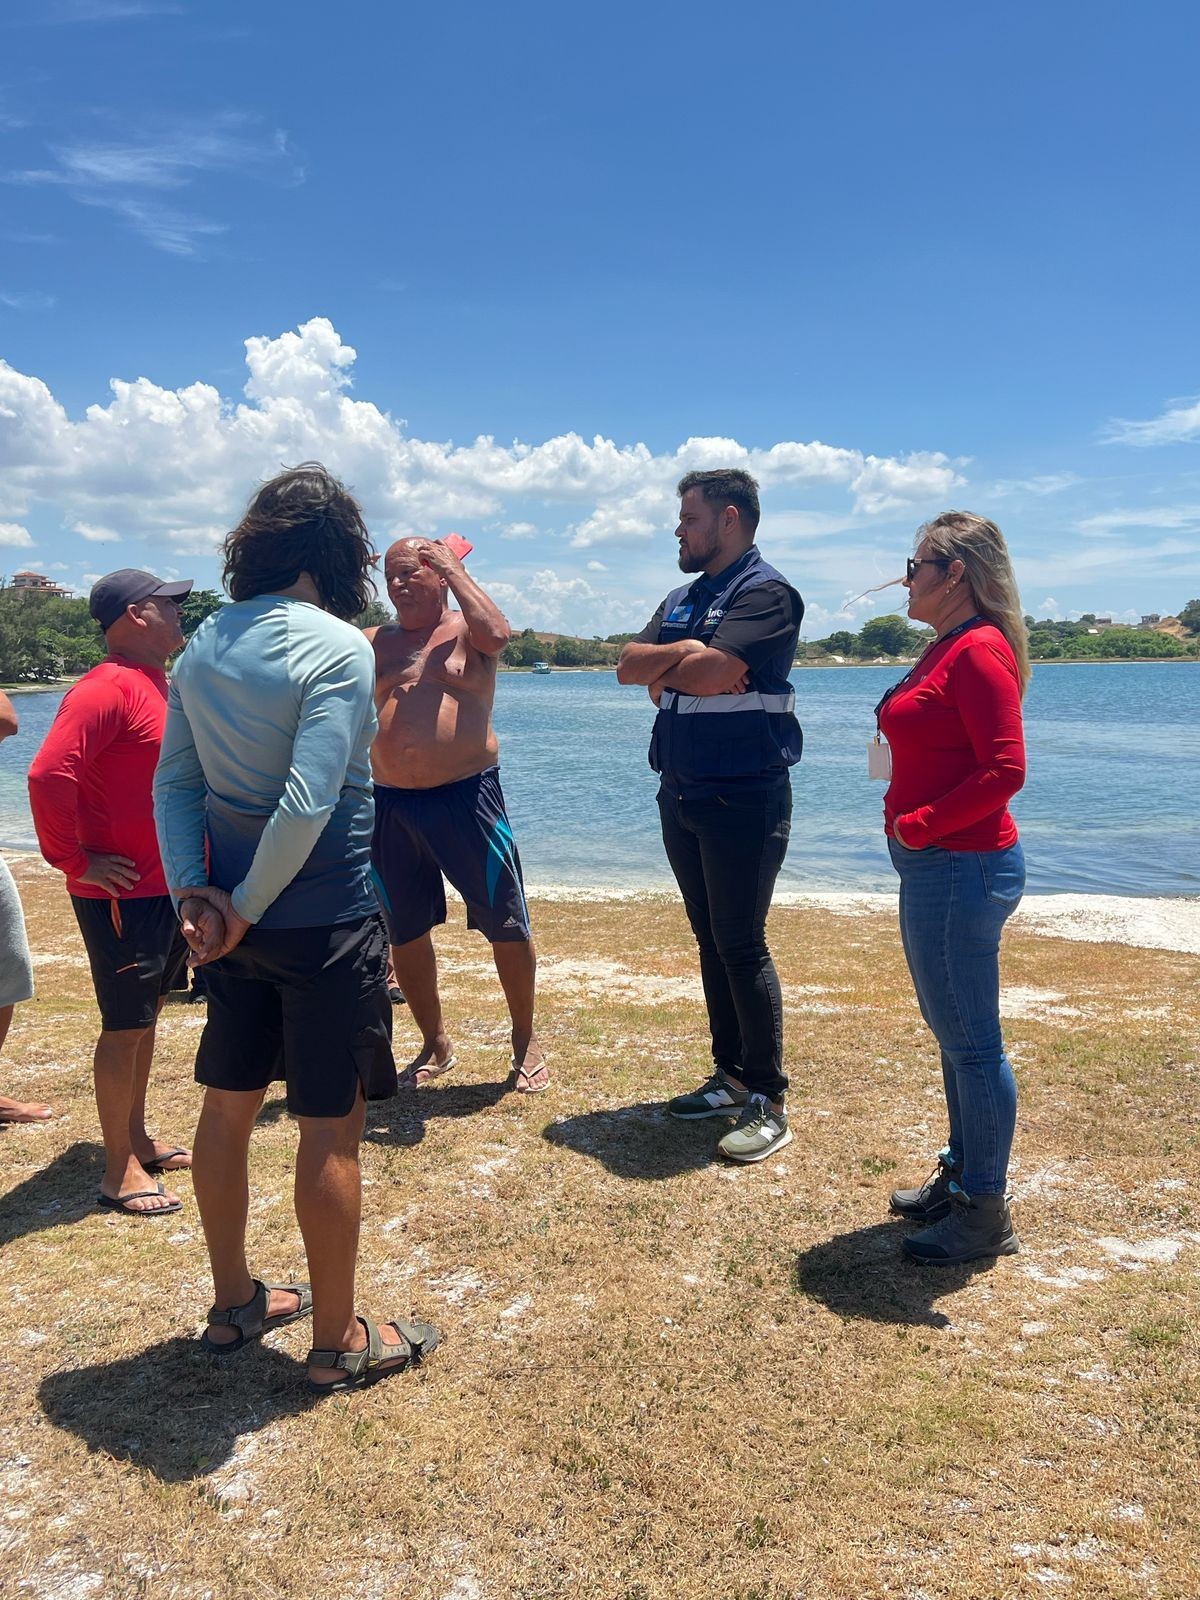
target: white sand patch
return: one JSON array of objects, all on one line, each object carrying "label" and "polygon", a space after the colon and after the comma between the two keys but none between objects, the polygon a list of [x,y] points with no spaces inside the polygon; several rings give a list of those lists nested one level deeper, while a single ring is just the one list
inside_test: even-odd
[{"label": "white sand patch", "polygon": [[465,1267],[439,1277],[425,1279],[427,1286],[450,1305],[461,1306],[469,1299],[486,1293],[493,1287],[474,1269]]},{"label": "white sand patch", "polygon": [[1200,897],[1176,898],[1130,898],[1067,894],[1026,897],[1012,921],[1022,931],[1043,933],[1075,941],[1120,943],[1134,947],[1171,950],[1200,955]]},{"label": "white sand patch", "polygon": [[1068,997],[1060,992],[1017,986],[1004,989],[1001,994],[999,1010],[1002,1017],[1010,1019],[1027,1019],[1047,1021],[1078,1018],[1084,1014],[1083,1010],[1065,1003]]},{"label": "white sand patch", "polygon": [[1052,1163],[1024,1177],[1019,1178],[1015,1186],[1020,1197],[1024,1199],[1036,1196],[1055,1196],[1059,1190],[1074,1186],[1074,1180],[1067,1176],[1064,1168],[1060,1164]]},{"label": "white sand patch", "polygon": [[[1124,897],[1104,895],[1065,894],[1026,896],[1012,922],[1024,933],[1041,933],[1082,942],[1116,942],[1139,948],[1165,949],[1200,955],[1200,897]],[[823,911],[850,918],[896,915],[897,893],[834,891],[806,893],[779,890],[772,901],[775,906]],[[659,902],[680,904],[678,893],[665,881],[646,887],[612,887],[548,883],[527,888],[529,899],[563,903]]]},{"label": "white sand patch", "polygon": [[523,1316],[529,1309],[533,1302],[531,1295],[525,1294],[519,1296],[498,1313],[501,1320],[514,1320]]},{"label": "white sand patch", "polygon": [[87,1600],[103,1592],[105,1578],[99,1573],[67,1572],[52,1571],[49,1566],[41,1572],[19,1582],[17,1586],[20,1591],[40,1597],[44,1600]]},{"label": "white sand patch", "polygon": [[476,1576],[472,1573],[465,1573],[456,1578],[450,1588],[443,1596],[443,1600],[481,1600],[484,1593]]},{"label": "white sand patch", "polygon": [[1101,1270],[1079,1266],[1064,1268],[1060,1270],[1048,1271],[1035,1262],[1028,1260],[1022,1263],[1023,1274],[1032,1280],[1045,1286],[1067,1290],[1077,1289],[1084,1283],[1104,1281],[1106,1274]]},{"label": "white sand patch", "polygon": [[632,972],[618,962],[601,959],[587,960],[541,957],[538,968],[538,981],[541,988],[554,992],[658,1004],[703,1001],[703,990],[698,976],[678,977]]},{"label": "white sand patch", "polygon": [[1115,1260],[1118,1266],[1126,1270],[1143,1270],[1150,1265],[1171,1264],[1176,1260],[1183,1247],[1183,1240],[1165,1237],[1159,1237],[1141,1241],[1127,1241],[1112,1237],[1103,1237],[1096,1240],[1097,1245]]},{"label": "white sand patch", "polygon": [[87,967],[89,963],[86,956],[62,953],[36,952],[31,952],[31,964],[36,968],[45,966],[68,967]]},{"label": "white sand patch", "polygon": [[1119,1504],[1113,1512],[1113,1516],[1122,1520],[1131,1521],[1143,1521],[1145,1517],[1145,1510],[1142,1505],[1135,1503]]}]

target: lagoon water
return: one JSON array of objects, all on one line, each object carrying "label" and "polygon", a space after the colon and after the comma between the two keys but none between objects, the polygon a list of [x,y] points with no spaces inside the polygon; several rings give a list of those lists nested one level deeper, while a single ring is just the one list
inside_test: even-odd
[{"label": "lagoon water", "polygon": [[[1025,846],[1031,892],[1103,893],[1133,896],[1200,895],[1200,665],[1163,663],[1039,665],[1025,703],[1030,778],[1013,805]],[[656,780],[645,761],[653,710],[643,690],[619,687],[612,672],[556,672],[543,678],[517,672],[501,674],[496,711],[504,787],[529,886],[564,885],[627,888],[671,885],[657,829]],[[872,707],[902,667],[800,669],[792,675],[805,742],[804,758],[795,774],[792,842],[779,886],[783,891],[890,890],[896,885],[880,832],[883,785],[867,781],[865,745],[873,730]],[[0,846],[36,849],[25,792],[25,771],[61,700],[60,690],[15,696],[21,733],[0,745]]]}]

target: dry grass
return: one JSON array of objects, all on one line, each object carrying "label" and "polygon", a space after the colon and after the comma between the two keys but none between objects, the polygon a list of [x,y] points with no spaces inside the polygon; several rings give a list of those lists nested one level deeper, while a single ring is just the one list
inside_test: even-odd
[{"label": "dry grass", "polygon": [[[4,1248],[0,1546],[5,1592],[33,1596],[395,1596],[410,1600],[784,1600],[878,1596],[954,1600],[1049,1594],[1193,1599],[1200,1591],[1197,1526],[1198,958],[1017,936],[1006,947],[1010,1042],[1024,1093],[1014,1176],[1024,1252],[989,1269],[918,1270],[899,1257],[900,1225],[883,1220],[887,1189],[923,1175],[942,1134],[938,1081],[889,919],[779,910],[772,935],[788,992],[795,1144],[775,1162],[731,1171],[710,1160],[717,1125],[672,1125],[654,1105],[707,1070],[693,956],[680,911],[669,901],[536,907],[544,967],[542,1026],[557,1078],[551,1095],[527,1100],[503,1092],[506,1027],[484,949],[455,916],[440,942],[461,1067],[455,1080],[375,1109],[371,1117],[360,1301],[375,1314],[418,1312],[440,1322],[448,1340],[422,1374],[311,1405],[302,1392],[303,1323],[219,1367],[193,1344],[210,1293],[194,1204],[169,1222],[136,1223],[92,1210],[99,1160],[88,1065],[95,1018],[77,938],[58,880],[28,863],[18,867],[39,966],[40,999],[20,1009],[2,1063],[6,1090],[50,1099],[67,1114],[51,1127],[0,1133],[0,1240]],[[281,1278],[304,1267],[289,1196],[294,1131],[269,1103],[255,1147],[252,1259],[258,1274]],[[197,1112],[190,1070],[201,1014],[168,1009],[151,1107],[163,1134],[186,1136]]]}]

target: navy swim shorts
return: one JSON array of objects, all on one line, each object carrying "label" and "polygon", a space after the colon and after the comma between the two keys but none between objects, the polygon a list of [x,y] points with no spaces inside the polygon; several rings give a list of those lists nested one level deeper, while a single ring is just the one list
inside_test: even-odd
[{"label": "navy swim shorts", "polygon": [[492,767],[475,776],[430,789],[399,789],[375,783],[375,824],[372,850],[373,872],[393,945],[407,944],[447,920],[443,874],[466,903],[468,927],[479,930],[490,943],[526,941],[531,935],[519,858],[504,805],[497,767]]}]

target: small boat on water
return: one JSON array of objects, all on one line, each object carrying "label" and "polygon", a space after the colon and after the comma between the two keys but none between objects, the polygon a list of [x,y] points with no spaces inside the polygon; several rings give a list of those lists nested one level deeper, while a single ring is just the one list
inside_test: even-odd
[{"label": "small boat on water", "polygon": [[548,675],[551,671],[551,667],[549,663],[540,660],[532,663],[532,673],[539,675]]}]

